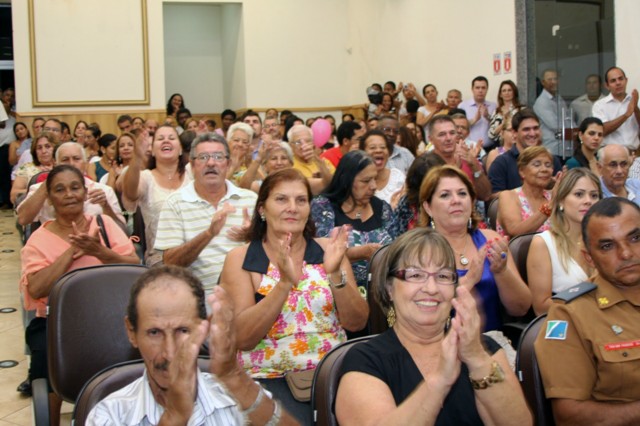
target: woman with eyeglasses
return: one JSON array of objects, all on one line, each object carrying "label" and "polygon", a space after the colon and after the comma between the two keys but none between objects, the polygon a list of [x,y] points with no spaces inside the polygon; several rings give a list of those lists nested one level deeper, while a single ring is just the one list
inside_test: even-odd
[{"label": "woman with eyeglasses", "polygon": [[127,211],[133,212],[140,207],[145,226],[146,247],[145,256],[147,263],[152,263],[158,260],[152,253],[161,209],[165,201],[171,194],[189,183],[193,179],[186,171],[187,162],[182,154],[182,149],[177,131],[171,125],[161,125],[154,134],[151,146],[151,157],[148,162],[148,168],[144,169],[148,157],[143,143],[136,141],[135,152],[127,170],[123,171],[122,175],[122,201]]},{"label": "woman with eyeglasses", "polygon": [[336,419],[342,425],[388,424],[451,425],[479,425],[488,424],[511,425],[531,425],[532,419],[517,378],[510,368],[504,352],[494,340],[481,334],[482,326],[474,297],[466,286],[459,284],[456,269],[456,256],[444,236],[430,229],[418,228],[404,234],[394,241],[383,255],[378,272],[372,279],[374,297],[385,311],[392,326],[388,331],[350,349],[343,361],[335,406]]}]

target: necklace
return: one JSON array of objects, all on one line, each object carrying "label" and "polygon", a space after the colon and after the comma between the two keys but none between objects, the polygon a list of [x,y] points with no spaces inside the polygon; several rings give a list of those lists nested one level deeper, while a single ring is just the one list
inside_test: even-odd
[{"label": "necklace", "polygon": [[356,212],[355,217],[356,219],[360,220],[362,216],[362,212],[361,211],[357,211],[359,212]]},{"label": "necklace", "polygon": [[465,255],[467,247],[468,241],[465,236],[465,244],[462,252],[460,254],[459,252],[460,263],[462,266],[466,266],[469,264],[469,260]]}]

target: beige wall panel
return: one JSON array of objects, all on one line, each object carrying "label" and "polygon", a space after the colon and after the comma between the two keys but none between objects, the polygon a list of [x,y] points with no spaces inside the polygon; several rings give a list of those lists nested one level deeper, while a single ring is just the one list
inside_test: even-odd
[{"label": "beige wall panel", "polygon": [[79,106],[149,104],[148,73],[146,0],[67,0],[63,2],[56,0],[29,0],[30,12],[31,61],[32,68],[33,102],[35,106],[53,106],[57,104]]},{"label": "beige wall panel", "polygon": [[627,92],[631,92],[634,88],[640,90],[640,54],[640,39],[638,36],[638,17],[640,17],[640,2],[636,1],[620,0],[616,0],[614,4],[615,23],[616,61],[616,65],[621,67],[626,73],[628,80]]},{"label": "beige wall panel", "polygon": [[[488,100],[496,101],[499,82],[505,79],[516,80],[515,6],[513,0],[451,0],[445,1],[427,0],[385,1],[349,0],[350,44],[353,48],[353,59],[350,63],[351,72],[354,77],[351,89],[355,91],[356,99],[350,98],[352,104],[363,98],[366,86],[373,82],[383,83],[388,80],[407,82],[412,82],[421,90],[423,85],[431,83],[437,86],[441,98],[445,97],[448,89],[455,88],[461,90],[465,99],[471,96],[471,80],[478,75],[485,75],[489,81]],[[512,70],[510,74],[493,75],[493,53],[512,52]]]}]

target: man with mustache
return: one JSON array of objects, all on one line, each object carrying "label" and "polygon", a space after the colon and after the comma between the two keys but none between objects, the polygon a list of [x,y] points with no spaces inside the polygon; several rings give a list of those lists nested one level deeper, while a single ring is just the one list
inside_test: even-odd
[{"label": "man with mustache", "polygon": [[[232,303],[221,287],[216,288],[206,302],[213,314],[207,319],[204,292],[201,282],[185,269],[173,266],[163,266],[148,270],[138,279],[132,288],[125,324],[130,343],[139,350],[145,364],[145,371],[142,377],[100,401],[89,414],[86,425],[124,424],[128,425],[187,424],[209,425],[276,424],[297,424],[270,395],[247,375],[237,363]],[[211,374],[200,371],[197,365],[199,348],[208,339],[211,362],[209,369]]]},{"label": "man with mustache", "polygon": [[584,246],[581,251],[589,264],[598,271],[591,277],[592,283],[584,283],[556,295],[546,321],[534,344],[545,388],[546,397],[551,399],[556,424],[598,424],[617,425],[640,424],[640,304],[640,207],[625,198],[612,197],[604,199],[593,205],[582,220]]},{"label": "man with mustache", "polygon": [[196,137],[191,144],[190,158],[194,181],[171,194],[167,199],[161,211],[154,248],[162,252],[164,263],[189,268],[202,282],[206,291],[210,292],[217,283],[227,253],[232,249],[243,244],[243,227],[248,226],[258,196],[252,191],[239,188],[225,178],[231,161],[228,144],[224,138],[216,133],[205,133]]},{"label": "man with mustache", "polygon": [[640,205],[640,180],[628,177],[630,168],[633,161],[627,148],[623,145],[611,144],[600,148],[598,152],[598,158],[597,167],[601,177],[601,185],[603,193],[603,197],[608,197],[617,196],[626,198]]}]

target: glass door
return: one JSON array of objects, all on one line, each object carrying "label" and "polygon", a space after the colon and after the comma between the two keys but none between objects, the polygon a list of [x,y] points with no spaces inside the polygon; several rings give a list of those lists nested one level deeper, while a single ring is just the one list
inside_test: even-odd
[{"label": "glass door", "polygon": [[537,74],[541,80],[546,70],[555,70],[557,74],[556,94],[553,99],[555,105],[553,129],[557,143],[554,154],[560,156],[564,161],[573,156],[575,134],[583,118],[590,115],[590,106],[602,93],[605,87],[600,82],[605,71],[615,63],[613,33],[613,6],[611,0],[593,1],[545,1],[537,0],[536,5],[536,62]]}]

